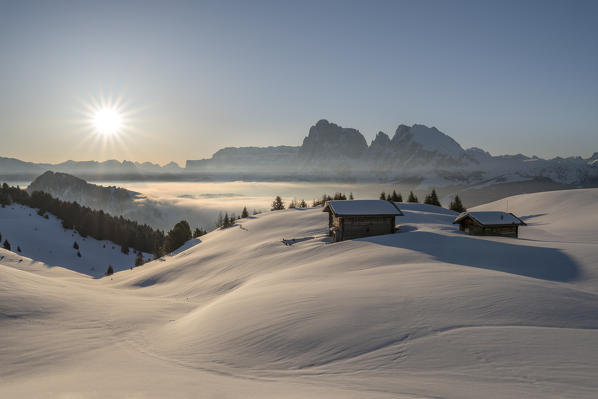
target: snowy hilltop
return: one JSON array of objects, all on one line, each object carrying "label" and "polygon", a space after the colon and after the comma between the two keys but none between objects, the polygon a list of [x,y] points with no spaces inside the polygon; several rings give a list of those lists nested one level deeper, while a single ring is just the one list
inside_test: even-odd
[{"label": "snowy hilltop", "polygon": [[37,397],[41,391],[53,396],[116,397],[204,397],[317,398],[474,398],[489,396],[501,398],[595,398],[598,383],[598,188],[519,195],[473,209],[485,210],[508,209],[526,221],[519,238],[467,236],[452,224],[456,213],[433,205],[397,203],[404,215],[395,218],[400,230],[394,234],[331,243],[327,236],[328,216],[320,207],[269,212],[237,221],[232,227],[216,230],[191,242],[178,253],[96,280],[56,266],[51,268],[20,253],[0,249],[0,347],[2,351],[0,397]]}]

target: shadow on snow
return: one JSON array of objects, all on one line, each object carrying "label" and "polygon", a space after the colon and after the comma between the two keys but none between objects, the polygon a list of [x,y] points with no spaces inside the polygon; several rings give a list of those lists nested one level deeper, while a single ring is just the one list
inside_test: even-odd
[{"label": "shadow on snow", "polygon": [[442,235],[431,232],[411,231],[410,232],[363,238],[358,241],[368,241],[376,244],[411,250],[427,254],[442,262],[492,270],[546,280],[563,282],[572,281],[578,279],[581,273],[579,267],[575,261],[559,249],[513,244],[505,241],[509,240],[518,241],[505,238],[498,241],[472,237],[457,233],[453,235]]}]

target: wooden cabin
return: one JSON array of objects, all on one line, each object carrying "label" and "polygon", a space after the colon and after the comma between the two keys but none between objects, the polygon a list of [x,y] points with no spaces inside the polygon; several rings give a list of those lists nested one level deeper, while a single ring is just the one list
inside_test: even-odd
[{"label": "wooden cabin", "polygon": [[511,213],[496,211],[489,211],[485,212],[466,212],[462,213],[454,220],[453,224],[459,224],[460,230],[471,235],[488,235],[499,236],[518,237],[518,227],[527,225],[523,221]]},{"label": "wooden cabin", "polygon": [[396,229],[395,224],[395,217],[404,215],[393,202],[382,200],[333,200],[326,202],[323,211],[329,213],[329,234],[335,242],[363,237],[395,233]]}]

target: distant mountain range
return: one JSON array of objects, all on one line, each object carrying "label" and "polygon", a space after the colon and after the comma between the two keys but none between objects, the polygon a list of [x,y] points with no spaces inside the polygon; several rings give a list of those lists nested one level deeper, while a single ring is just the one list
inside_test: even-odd
[{"label": "distant mountain range", "polygon": [[228,147],[215,152],[211,158],[198,160],[188,160],[184,169],[173,163],[163,166],[155,164],[113,160],[102,162],[91,161],[81,162],[69,161],[58,164],[43,164],[31,163],[9,158],[0,158],[0,178],[15,177],[32,178],[47,170],[68,173],[91,179],[154,179],[158,180],[201,179],[289,179],[343,181],[396,182],[415,182],[437,186],[462,185],[468,186],[496,182],[503,183],[542,179],[559,184],[586,187],[598,185],[598,151],[586,159],[579,157],[544,159],[517,154],[513,155],[494,156],[479,148],[463,149],[459,143],[436,128],[417,124],[412,126],[399,125],[392,138],[380,131],[369,145],[363,135],[356,129],[342,127],[321,119],[310,129],[301,146],[249,147]]},{"label": "distant mountain range", "polygon": [[99,179],[105,178],[109,179],[113,177],[128,179],[141,179],[172,175],[183,173],[186,170],[173,162],[163,166],[148,162],[141,163],[139,162],[109,160],[101,162],[95,161],[68,161],[56,164],[27,162],[12,158],[0,157],[0,178],[10,179],[12,180],[19,179],[28,180],[33,178],[48,170],[59,172],[72,174],[84,177],[91,177]]},{"label": "distant mountain range", "polygon": [[218,151],[209,159],[186,162],[186,172],[200,172],[212,175],[261,176],[266,177],[287,176],[311,179],[350,179],[372,181],[432,180],[437,185],[472,184],[499,178],[504,182],[546,178],[558,183],[584,186],[598,184],[598,152],[588,159],[577,157],[546,159],[516,155],[493,156],[479,148],[464,149],[453,139],[435,128],[417,124],[412,126],[399,125],[392,138],[380,131],[369,146],[364,137],[358,130],[342,127],[321,119],[312,127],[300,146],[257,147],[225,148]]}]

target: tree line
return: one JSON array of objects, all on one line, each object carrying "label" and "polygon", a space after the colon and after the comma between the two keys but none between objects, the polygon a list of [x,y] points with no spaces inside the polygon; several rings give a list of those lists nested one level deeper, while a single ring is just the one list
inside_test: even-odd
[{"label": "tree line", "polygon": [[89,236],[98,240],[109,240],[121,246],[124,253],[128,253],[130,247],[137,251],[152,253],[156,257],[172,252],[194,236],[199,236],[205,234],[205,230],[198,228],[192,233],[188,222],[184,221],[179,222],[165,235],[163,231],[154,229],[147,224],[143,224],[118,216],[113,216],[101,210],[95,210],[77,203],[59,200],[42,191],[35,191],[30,194],[18,187],[8,186],[5,182],[0,189],[0,206],[4,207],[12,203],[16,203],[38,209],[38,215],[47,217],[46,213],[50,213],[62,221],[62,228],[75,230],[83,237]]},{"label": "tree line", "polygon": [[[393,190],[392,194],[387,194],[383,191],[380,195],[379,200],[386,200],[396,202],[403,202],[402,195]],[[459,213],[467,211],[463,205],[458,195],[455,195],[448,208]],[[423,203],[429,205],[442,206],[439,200],[434,188],[431,193],[425,196]],[[406,202],[415,203],[419,203],[418,197],[411,190]]]},{"label": "tree line", "polygon": [[[323,194],[321,198],[313,200],[311,207],[323,206],[327,201],[336,200],[354,200],[353,192],[348,195],[337,191],[334,195]],[[381,192],[379,198],[381,200],[385,200],[395,202],[403,202],[402,194],[393,189],[392,193]],[[434,188],[431,193],[425,196],[423,203],[429,205],[442,206]],[[458,195],[456,195],[451,202],[448,209],[458,212],[465,212],[466,210],[461,201]],[[272,204],[271,209],[273,211],[285,209],[285,204],[280,196],[276,196]],[[306,208],[307,204],[303,198],[300,202],[293,198],[288,206],[289,209],[294,208]],[[406,202],[415,203],[420,203],[417,195],[410,191]]]}]

